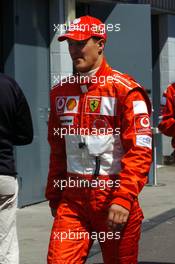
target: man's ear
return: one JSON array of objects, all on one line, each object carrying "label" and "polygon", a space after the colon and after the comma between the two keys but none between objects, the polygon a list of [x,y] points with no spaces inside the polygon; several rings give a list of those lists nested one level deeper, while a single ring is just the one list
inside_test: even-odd
[{"label": "man's ear", "polygon": [[102,49],[103,51],[104,47],[104,40],[102,39],[101,38],[98,42],[99,47],[103,48]]}]

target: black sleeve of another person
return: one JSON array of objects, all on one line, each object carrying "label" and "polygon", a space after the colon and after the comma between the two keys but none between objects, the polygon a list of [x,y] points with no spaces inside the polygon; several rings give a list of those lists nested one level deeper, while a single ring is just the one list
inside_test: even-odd
[{"label": "black sleeve of another person", "polygon": [[16,87],[17,85],[19,90],[17,105],[16,117],[14,127],[13,140],[13,144],[16,145],[24,145],[29,144],[32,142],[33,138],[33,128],[31,115],[29,107],[26,99],[22,91],[16,83]]},{"label": "black sleeve of another person", "polygon": [[21,89],[17,83],[10,77],[0,73],[0,101],[1,109],[0,117],[3,117],[0,121],[1,129],[1,133],[3,133],[6,138],[8,134],[8,138],[13,145],[23,145],[30,144],[33,139],[33,128],[31,115],[29,107],[26,99]]},{"label": "black sleeve of another person", "polygon": [[32,142],[33,138],[33,128],[30,110],[26,99],[22,91],[18,85],[19,84],[15,83],[15,86],[17,94],[16,110],[14,127],[13,131],[13,144],[16,145],[24,145],[29,144]]}]

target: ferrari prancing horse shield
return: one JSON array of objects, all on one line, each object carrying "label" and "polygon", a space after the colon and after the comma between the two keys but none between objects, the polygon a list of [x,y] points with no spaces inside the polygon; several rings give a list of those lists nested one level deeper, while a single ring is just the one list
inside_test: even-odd
[{"label": "ferrari prancing horse shield", "polygon": [[92,112],[95,112],[97,109],[99,105],[99,100],[93,99],[91,99],[89,103],[90,109]]},{"label": "ferrari prancing horse shield", "polygon": [[100,114],[101,102],[101,97],[99,96],[87,96],[86,101],[86,108],[85,112],[91,114]]}]

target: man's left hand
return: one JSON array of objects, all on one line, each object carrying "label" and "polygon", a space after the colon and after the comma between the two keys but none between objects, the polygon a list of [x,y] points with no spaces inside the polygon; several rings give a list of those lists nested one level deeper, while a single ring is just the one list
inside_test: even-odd
[{"label": "man's left hand", "polygon": [[108,222],[108,226],[111,230],[115,231],[117,228],[118,227],[124,227],[124,226],[127,222],[129,214],[129,210],[121,206],[116,204],[112,204],[109,209],[108,217],[107,222]]}]

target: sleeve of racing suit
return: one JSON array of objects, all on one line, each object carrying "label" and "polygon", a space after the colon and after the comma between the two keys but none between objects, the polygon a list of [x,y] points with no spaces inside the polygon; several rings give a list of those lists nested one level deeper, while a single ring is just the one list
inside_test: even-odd
[{"label": "sleeve of racing suit", "polygon": [[114,191],[112,200],[111,204],[118,204],[124,207],[129,210],[134,199],[137,199],[139,193],[147,182],[147,176],[149,172],[152,160],[152,135],[150,125],[150,114],[148,108],[151,109],[149,100],[145,94],[140,90],[135,90],[129,93],[124,101],[122,113],[121,124],[121,139],[124,151],[124,154],[121,160],[121,170],[119,174],[120,183],[120,187]]},{"label": "sleeve of racing suit", "polygon": [[163,108],[162,111],[162,120],[159,124],[158,127],[161,132],[167,136],[174,137],[175,137],[175,87],[173,90],[173,85],[172,85],[168,87],[167,92],[164,94],[164,98],[166,98],[166,103]]},{"label": "sleeve of racing suit", "polygon": [[47,199],[51,208],[57,208],[59,202],[61,198],[61,194],[62,190],[60,188],[60,181],[65,178],[66,170],[66,162],[65,145],[64,136],[63,138],[60,134],[60,127],[58,122],[58,118],[56,114],[54,97],[51,96],[51,108],[48,125],[48,141],[50,145],[50,157],[49,170],[47,183],[45,195]]}]

